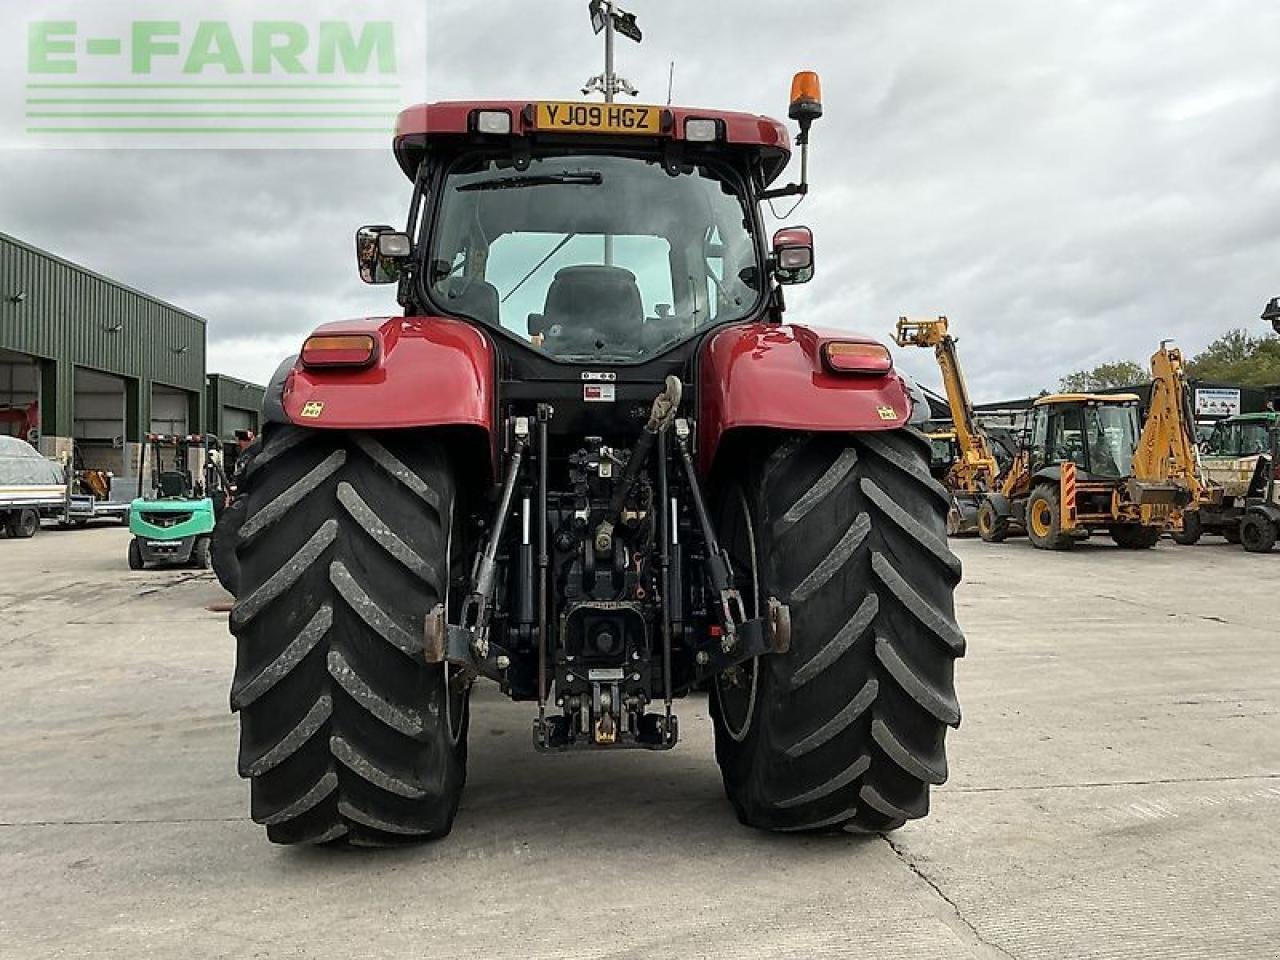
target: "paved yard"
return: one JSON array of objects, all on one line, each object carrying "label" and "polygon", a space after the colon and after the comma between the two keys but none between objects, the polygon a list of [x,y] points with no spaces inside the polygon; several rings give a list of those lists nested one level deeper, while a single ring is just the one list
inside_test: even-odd
[{"label": "paved yard", "polygon": [[1252,556],[1218,541],[1135,556],[1100,543],[1063,556],[1034,552],[1026,542],[957,544],[967,572],[960,603],[970,645],[957,680],[966,720],[951,740],[952,781],[935,793],[932,816],[884,839],[771,837],[738,826],[721,791],[704,697],[681,704],[684,740],[673,753],[536,757],[529,741],[530,710],[484,691],[474,702],[469,783],[454,831],[445,841],[409,850],[353,852],[275,848],[247,817],[247,785],[235,776],[236,724],[226,704],[234,650],[222,615],[205,609],[225,599],[211,575],[127,571],[124,530],[46,531],[31,541],[0,541],[0,957],[357,957],[760,957],[1017,958],[1277,957],[1280,942],[1280,556]]}]

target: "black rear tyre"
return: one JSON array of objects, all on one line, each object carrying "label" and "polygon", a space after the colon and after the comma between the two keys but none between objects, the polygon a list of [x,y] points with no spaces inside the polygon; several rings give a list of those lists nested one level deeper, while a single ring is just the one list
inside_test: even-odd
[{"label": "black rear tyre", "polygon": [[210,570],[211,562],[210,537],[202,536],[197,538],[193,545],[190,564],[193,568],[200,570]]},{"label": "black rear tyre", "polygon": [[241,487],[243,478],[262,448],[262,439],[258,438],[238,456],[233,469],[233,482],[236,486],[236,497],[221,513],[216,522],[211,547],[211,561],[216,575],[224,588],[233,595],[237,594],[239,575],[239,562],[236,552],[240,527],[244,521],[246,505]]},{"label": "black rear tyre", "polygon": [[1240,534],[1240,541],[1246,551],[1256,553],[1269,553],[1275,546],[1278,534],[1277,525],[1268,518],[1260,514],[1248,514],[1242,519],[1239,530]]},{"label": "black rear tyre", "polygon": [[139,544],[136,538],[130,541],[127,552],[127,559],[130,570],[138,571],[145,568],[145,561]]},{"label": "black rear tyre", "polygon": [[[929,444],[915,431],[857,435],[800,435],[787,438],[721,498],[721,529],[742,585],[741,544],[755,542],[762,596],[774,596],[791,607],[791,649],[787,654],[766,656],[740,670],[736,685],[719,680],[713,690],[716,752],[729,798],[743,824],[778,831],[888,830],[928,813],[929,786],[946,781],[945,732],[961,720],[953,685],[954,660],[963,654],[964,640],[954,619],[953,594],[961,569],[946,543],[947,493],[929,474]],[[732,509],[736,497],[746,509]]]},{"label": "black rear tyre", "polygon": [[213,532],[210,553],[210,559],[214,572],[224,589],[235,596],[238,588],[239,570],[239,562],[236,552],[240,527],[245,518],[246,502],[242,497],[229,504],[218,519]]},{"label": "black rear tyre", "polygon": [[1190,546],[1197,544],[1204,534],[1203,522],[1199,510],[1187,511],[1183,516],[1183,527],[1181,531],[1172,533],[1171,538],[1177,545]]},{"label": "black rear tyre", "polygon": [[10,513],[6,522],[6,528],[9,537],[15,539],[28,539],[35,536],[40,531],[40,518],[38,512],[33,509],[21,509]]},{"label": "black rear tyre", "polygon": [[977,517],[977,526],[979,535],[985,542],[994,543],[1002,543],[1009,537],[1009,517],[1001,516],[991,501],[984,498],[979,507]]},{"label": "black rear tyre", "polygon": [[424,432],[338,433],[271,426],[262,451],[244,476],[245,515],[238,531],[239,584],[230,624],[237,639],[237,663],[230,704],[241,716],[240,774],[252,780],[252,815],[274,842],[387,845],[445,835],[450,830],[465,778],[466,692],[448,689],[445,667],[424,662],[422,641],[425,613],[447,598],[456,486],[453,470],[441,445]]}]

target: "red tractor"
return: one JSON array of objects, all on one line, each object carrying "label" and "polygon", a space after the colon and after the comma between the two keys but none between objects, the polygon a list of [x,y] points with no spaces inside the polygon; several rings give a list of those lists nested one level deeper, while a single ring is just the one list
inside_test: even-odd
[{"label": "red tractor", "polygon": [[[927,813],[929,786],[947,779],[944,734],[960,721],[952,670],[965,645],[952,606],[961,567],[946,545],[947,492],[930,476],[930,444],[915,428],[929,408],[873,339],[785,322],[782,287],[814,276],[813,237],[806,228],[783,229],[767,244],[760,202],[806,192],[806,182],[774,188],[791,155],[786,127],[762,116],[685,108],[505,101],[427,104],[401,113],[393,149],[413,188],[406,228],[363,227],[356,239],[363,280],[396,284],[403,315],[324,325],[281,368],[268,391],[262,444],[244,470],[240,505],[223,529],[238,562],[231,626],[239,648],[230,704],[241,715],[240,774],[252,780],[252,814],[274,842],[385,845],[447,834],[465,781],[469,690],[482,677],[531,709],[537,751],[671,749],[679,736],[673,700],[709,687],[718,760],[729,797],[742,823],[775,831],[889,830]],[[803,146],[821,107],[816,75],[798,75],[791,108]]]}]

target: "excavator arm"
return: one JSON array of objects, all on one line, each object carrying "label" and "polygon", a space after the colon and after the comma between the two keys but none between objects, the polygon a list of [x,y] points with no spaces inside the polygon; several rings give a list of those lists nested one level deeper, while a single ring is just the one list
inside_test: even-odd
[{"label": "excavator arm", "polygon": [[1166,341],[1151,358],[1152,384],[1149,408],[1133,461],[1132,475],[1137,490],[1173,487],[1178,493],[1177,499],[1191,508],[1214,500],[1214,486],[1205,480],[1196,441],[1193,410],[1180,350],[1168,346]]},{"label": "excavator arm", "polygon": [[949,475],[953,492],[976,493],[996,490],[999,467],[990,442],[975,416],[957,354],[955,339],[948,333],[948,317],[941,316],[934,320],[916,320],[900,317],[897,324],[896,341],[899,346],[914,346],[933,349],[942,374],[944,388],[954,425],[959,456]]}]

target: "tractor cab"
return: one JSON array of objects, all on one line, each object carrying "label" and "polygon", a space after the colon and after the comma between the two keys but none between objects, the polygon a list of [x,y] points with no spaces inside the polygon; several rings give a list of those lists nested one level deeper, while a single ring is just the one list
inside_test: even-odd
[{"label": "tractor cab", "polygon": [[1059,394],[1041,398],[1034,403],[1030,429],[1029,455],[1030,469],[1033,474],[1066,462],[1074,463],[1082,479],[1121,481],[1130,475],[1140,430],[1139,399],[1136,395]]},{"label": "tractor cab", "polygon": [[219,441],[213,436],[149,434],[142,446],[138,495],[130,506],[129,525],[134,537],[127,550],[130,569],[142,569],[149,563],[169,565],[191,564],[201,569],[209,567],[210,539],[217,516],[225,505],[228,486],[223,468]]},{"label": "tractor cab", "polygon": [[[579,381],[582,365],[653,366],[630,378],[657,384],[690,356],[686,346],[715,327],[774,314],[782,304],[776,285],[805,282],[813,276],[813,239],[807,228],[782,229],[768,246],[759,201],[782,196],[804,196],[806,183],[771,189],[790,157],[789,136],[781,123],[760,116],[683,108],[535,102],[482,102],[471,104],[432,104],[404,111],[397,131],[397,158],[416,186],[407,231],[377,226],[363,227],[356,240],[362,278],[369,282],[400,282],[401,301],[417,313],[464,318],[481,327],[523,377]],[[802,117],[802,142],[819,108],[815,77],[811,88],[798,80],[792,116]]]}]

